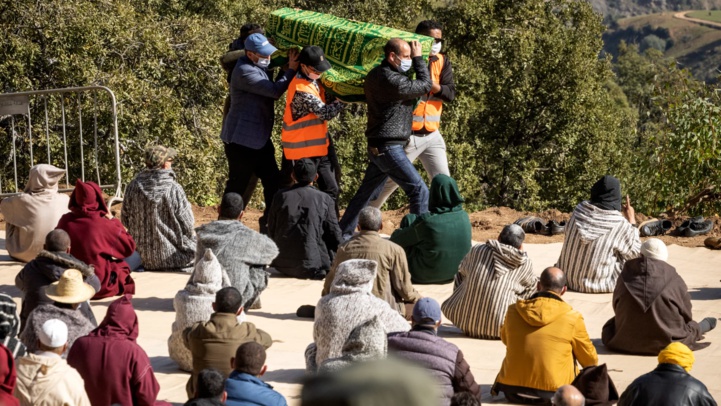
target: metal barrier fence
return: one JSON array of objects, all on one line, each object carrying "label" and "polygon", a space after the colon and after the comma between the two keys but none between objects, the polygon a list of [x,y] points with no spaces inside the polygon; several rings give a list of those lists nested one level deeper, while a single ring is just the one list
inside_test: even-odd
[{"label": "metal barrier fence", "polygon": [[[79,87],[0,94],[0,135],[4,129],[8,136],[0,140],[0,153],[12,156],[0,167],[0,198],[20,194],[19,180],[26,180],[30,168],[37,163],[49,163],[66,170],[64,192],[73,190],[69,183],[76,177],[86,182],[86,161],[90,160],[95,172],[94,179],[102,189],[115,189],[108,205],[122,200],[122,185],[116,99],[114,94],[109,88],[102,86]],[[92,146],[84,131],[84,119],[86,123],[92,116]],[[111,184],[101,181],[112,177]],[[92,149],[90,156],[86,155],[87,149]],[[7,168],[12,161],[12,172]],[[108,164],[114,158],[114,165]],[[88,115],[87,108],[92,110]]]}]

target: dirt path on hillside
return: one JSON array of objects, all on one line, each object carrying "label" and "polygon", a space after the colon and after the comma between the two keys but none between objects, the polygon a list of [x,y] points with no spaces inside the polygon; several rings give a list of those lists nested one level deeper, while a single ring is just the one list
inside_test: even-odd
[{"label": "dirt path on hillside", "polygon": [[711,21],[694,18],[687,17],[686,15],[689,11],[674,13],[673,17],[679,19],[684,20],[706,26],[712,28],[721,29],[721,23],[713,22]]}]

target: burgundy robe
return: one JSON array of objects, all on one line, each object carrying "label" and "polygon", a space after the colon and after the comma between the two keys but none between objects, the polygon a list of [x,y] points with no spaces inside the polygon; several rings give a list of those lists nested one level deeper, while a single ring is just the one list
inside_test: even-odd
[{"label": "burgundy robe", "polygon": [[692,320],[692,305],[686,284],[673,267],[666,262],[641,256],[626,263],[615,288],[612,302],[615,316],[604,325],[602,332],[602,342],[609,350],[638,355],[656,355],[671,342],[680,342],[694,350],[702,347],[696,343],[702,337],[698,323]]},{"label": "burgundy robe", "polygon": [[155,405],[170,405],[156,400],[160,387],[156,379],[147,354],[135,341],[138,336],[138,319],[132,305],[130,295],[125,295],[110,304],[103,322],[87,336],[78,338],[69,352],[67,362],[80,373],[85,383],[85,388],[92,406],[105,406],[113,404],[140,406]]},{"label": "burgundy robe", "polygon": [[65,230],[71,238],[71,255],[84,262],[94,266],[96,274],[100,281],[100,289],[92,299],[99,299],[126,293],[135,294],[134,282],[130,275],[130,269],[124,259],[130,256],[135,251],[135,243],[132,237],[125,229],[119,220],[107,218],[108,209],[102,197],[102,193],[98,185],[92,182],[85,183],[78,179],[70,199],[69,207],[71,212],[62,216],[56,228]]},{"label": "burgundy robe", "polygon": [[18,399],[13,396],[17,378],[15,364],[13,354],[4,346],[0,344],[0,406],[19,406],[20,404]]}]

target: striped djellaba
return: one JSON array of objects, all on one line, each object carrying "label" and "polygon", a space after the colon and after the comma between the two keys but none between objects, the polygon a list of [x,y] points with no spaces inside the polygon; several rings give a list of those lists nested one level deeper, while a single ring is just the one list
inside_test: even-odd
[{"label": "striped djellaba", "polygon": [[569,289],[585,293],[609,293],[614,291],[616,283],[626,261],[638,257],[640,250],[641,243],[638,229],[627,221],[619,211],[601,209],[593,205],[587,200],[577,205],[566,228],[565,239],[557,265],[566,273]]},{"label": "striped djellaba", "polygon": [[496,240],[489,240],[488,242],[474,246],[460,264],[452,295],[442,305],[442,310],[446,317],[470,337],[486,339],[499,339],[501,326],[505,318],[508,307],[520,299],[526,299],[535,292],[538,280],[532,271],[532,263],[526,253],[511,246],[503,244]]}]

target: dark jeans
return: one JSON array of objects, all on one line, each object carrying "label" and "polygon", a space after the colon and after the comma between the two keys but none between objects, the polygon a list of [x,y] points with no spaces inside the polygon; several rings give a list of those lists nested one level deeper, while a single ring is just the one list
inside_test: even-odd
[{"label": "dark jeans", "polygon": [[255,176],[260,179],[263,186],[263,190],[265,205],[264,215],[259,220],[261,232],[267,233],[267,215],[272,203],[274,195],[278,189],[280,173],[275,158],[274,147],[270,138],[261,149],[257,150],[231,143],[223,143],[229,167],[229,174],[224,193],[234,192],[243,195],[246,191],[251,180]]},{"label": "dark jeans", "polygon": [[386,181],[389,177],[404,190],[410,201],[410,212],[419,215],[428,212],[429,190],[416,169],[406,156],[403,145],[388,145],[378,148],[378,154],[374,155],[372,147],[368,149],[370,162],[366,170],[361,185],[349,204],[340,222],[340,226],[345,240],[351,237],[356,227],[360,211],[367,206],[369,202],[379,196]]}]

